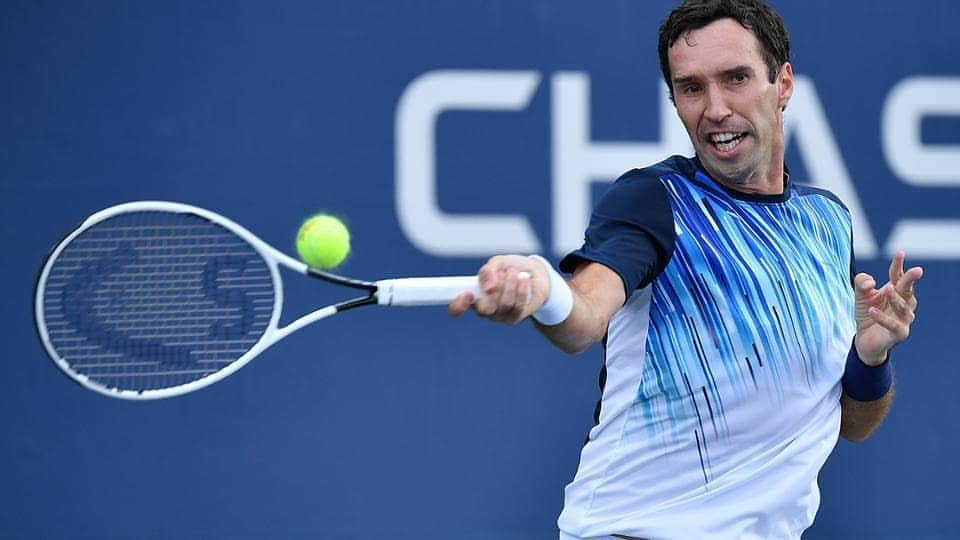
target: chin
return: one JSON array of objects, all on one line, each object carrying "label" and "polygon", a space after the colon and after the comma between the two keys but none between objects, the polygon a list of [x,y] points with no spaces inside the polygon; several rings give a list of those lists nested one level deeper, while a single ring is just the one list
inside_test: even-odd
[{"label": "chin", "polygon": [[729,170],[727,171],[723,171],[724,175],[724,180],[732,184],[739,185],[747,185],[751,176],[750,172],[743,170]]},{"label": "chin", "polygon": [[707,171],[714,179],[723,183],[735,185],[746,185],[750,177],[750,171],[743,168],[726,165],[711,158],[705,159],[701,156],[701,162]]}]

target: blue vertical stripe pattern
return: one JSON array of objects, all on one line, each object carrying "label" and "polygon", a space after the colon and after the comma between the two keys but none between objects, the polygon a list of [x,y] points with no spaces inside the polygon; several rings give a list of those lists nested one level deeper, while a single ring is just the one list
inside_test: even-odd
[{"label": "blue vertical stripe pattern", "polygon": [[738,407],[782,406],[790,393],[813,393],[836,382],[833,353],[848,345],[854,328],[852,291],[849,279],[851,244],[849,212],[835,199],[821,191],[789,185],[787,197],[773,202],[736,198],[700,171],[691,180],[674,173],[661,177],[673,209],[677,237],[675,250],[667,269],[654,281],[642,378],[624,430],[625,437],[642,436],[662,447],[690,439],[696,443],[687,447],[699,453],[705,486],[712,477],[711,445],[729,436],[728,411]]}]

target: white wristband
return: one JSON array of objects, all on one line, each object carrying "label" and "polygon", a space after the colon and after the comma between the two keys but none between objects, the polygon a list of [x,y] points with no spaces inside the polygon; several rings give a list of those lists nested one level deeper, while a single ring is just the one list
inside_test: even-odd
[{"label": "white wristband", "polygon": [[537,312],[533,313],[533,318],[543,325],[552,326],[562,323],[571,313],[574,301],[572,292],[566,281],[552,266],[546,259],[537,255],[531,255],[530,257],[539,261],[545,266],[550,280],[549,294],[547,299]]}]

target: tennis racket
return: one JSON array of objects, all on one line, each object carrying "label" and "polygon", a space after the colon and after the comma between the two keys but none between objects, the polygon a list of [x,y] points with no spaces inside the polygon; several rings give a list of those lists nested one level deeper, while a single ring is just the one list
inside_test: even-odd
[{"label": "tennis racket", "polygon": [[[400,278],[370,282],[352,279],[310,267],[278,251],[236,223],[208,210],[172,202],[134,202],[107,208],[88,217],[52,249],[41,270],[35,292],[35,321],[39,336],[49,356],[65,374],[88,389],[116,398],[151,399],[177,396],[206,387],[234,373],[273,344],[302,327],[341,312],[367,305],[400,306],[444,305],[466,289],[479,296],[476,276]],[[284,298],[279,266],[328,282],[361,291],[363,295],[309,312],[281,328],[279,322]]]}]

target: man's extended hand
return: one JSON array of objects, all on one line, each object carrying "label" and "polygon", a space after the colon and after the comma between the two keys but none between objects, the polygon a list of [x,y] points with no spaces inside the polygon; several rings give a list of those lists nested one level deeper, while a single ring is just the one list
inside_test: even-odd
[{"label": "man's extended hand", "polygon": [[497,321],[513,324],[517,324],[532,314],[543,305],[549,294],[549,279],[546,268],[540,261],[530,257],[518,255],[493,256],[478,272],[478,278],[482,294],[480,298],[474,298],[471,292],[460,293],[448,306],[448,312],[453,316],[460,316],[472,307],[479,315]]},{"label": "man's extended hand", "polygon": [[895,254],[889,269],[889,281],[877,290],[875,278],[865,273],[857,274],[854,279],[856,302],[856,313],[857,331],[854,343],[861,360],[868,365],[875,366],[884,362],[890,349],[896,344],[906,339],[915,316],[917,301],[914,292],[914,285],[923,275],[922,267],[914,267],[904,272],[903,266],[905,255],[901,250]]}]

